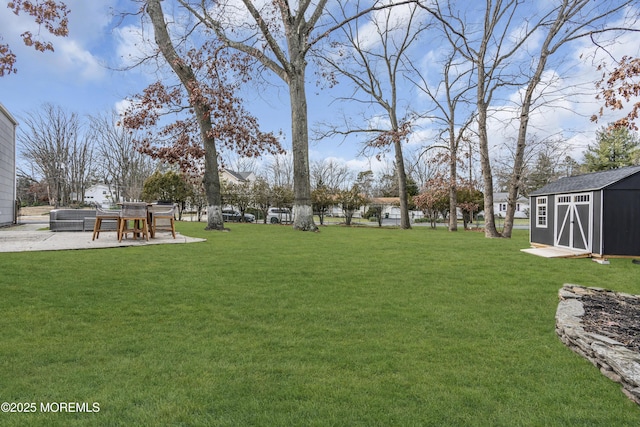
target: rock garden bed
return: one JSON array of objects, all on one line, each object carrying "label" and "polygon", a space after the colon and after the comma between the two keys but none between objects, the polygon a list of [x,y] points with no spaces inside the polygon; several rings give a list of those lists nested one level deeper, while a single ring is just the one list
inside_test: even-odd
[{"label": "rock garden bed", "polygon": [[622,385],[622,391],[633,401],[640,404],[640,296],[620,293],[598,288],[588,288],[576,285],[566,284],[559,291],[560,300],[556,315],[556,330],[561,340],[575,352],[588,359],[606,376]]}]

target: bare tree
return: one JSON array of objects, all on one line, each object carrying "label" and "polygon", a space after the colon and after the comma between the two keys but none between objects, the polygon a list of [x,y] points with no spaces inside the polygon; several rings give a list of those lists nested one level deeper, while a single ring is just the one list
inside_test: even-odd
[{"label": "bare tree", "polygon": [[[432,86],[424,75],[416,69],[414,74],[418,77],[414,82],[417,88],[427,96],[431,102],[432,109],[424,115],[444,127],[439,136],[446,144],[448,151],[449,177],[449,211],[455,213],[457,208],[459,151],[461,143],[469,139],[468,132],[475,119],[475,114],[469,107],[471,100],[469,95],[476,86],[472,79],[473,73],[473,63],[464,60],[458,55],[457,50],[449,52],[443,63],[442,72],[442,80],[438,85]],[[449,218],[449,231],[457,231],[457,215],[451,214]]]},{"label": "bare tree", "polygon": [[[421,5],[428,10],[439,20],[452,48],[475,66],[477,124],[485,198],[485,236],[490,237],[510,237],[518,187],[522,171],[522,162],[531,108],[536,102],[540,102],[539,86],[551,56],[557,54],[561,47],[577,39],[622,29],[608,27],[609,19],[632,9],[633,0],[613,0],[594,2],[587,0],[565,0],[534,9],[530,3],[514,0],[485,0],[480,20],[469,20],[469,7],[477,7],[475,3],[444,1]],[[493,216],[493,180],[489,150],[489,137],[487,123],[492,105],[506,88],[524,88],[524,94],[519,104],[519,127],[516,153],[509,193],[509,210],[503,234],[497,232]],[[543,41],[539,43],[529,43],[534,37]]]},{"label": "bare tree", "polygon": [[406,157],[406,161],[407,173],[415,178],[418,188],[423,188],[426,182],[434,176],[435,171],[432,167],[427,157],[431,150],[417,150],[409,153]]},{"label": "bare tree", "polygon": [[157,163],[150,157],[136,150],[135,142],[136,138],[135,134],[120,124],[120,118],[117,113],[111,112],[90,117],[90,134],[95,144],[97,169],[96,175],[99,180],[109,186],[111,192],[112,200],[140,200],[144,182],[156,169]]},{"label": "bare tree", "polygon": [[332,159],[326,159],[319,161],[311,162],[311,179],[312,187],[315,189],[323,186],[332,191],[340,189],[345,189],[353,182],[353,174],[347,165],[339,163]]},{"label": "bare tree", "polygon": [[260,165],[256,157],[247,157],[235,155],[236,156],[224,156],[228,157],[221,162],[227,168],[234,171],[241,172],[252,172],[257,175],[260,169]]},{"label": "bare tree", "polygon": [[94,146],[89,138],[84,133],[72,139],[70,149],[70,154],[68,162],[67,175],[69,182],[70,193],[72,201],[78,204],[84,203],[84,197],[86,189],[90,184],[90,180],[94,174],[95,169],[94,154]]},{"label": "bare tree", "polygon": [[457,5],[448,0],[443,9],[438,1],[427,7],[442,22],[442,28],[452,48],[473,65],[475,71],[476,85],[475,97],[480,155],[485,201],[485,236],[496,237],[500,236],[495,226],[493,206],[493,179],[489,151],[489,138],[487,124],[489,109],[497,91],[507,85],[518,83],[508,79],[505,71],[509,61],[537,28],[535,25],[527,26],[515,40],[511,40],[516,15],[522,2],[515,0],[486,0],[481,22],[466,22],[461,16],[465,13],[455,9]]},{"label": "bare tree", "polygon": [[77,115],[50,104],[44,104],[40,110],[28,114],[23,120],[23,125],[19,128],[18,141],[21,146],[21,156],[32,164],[34,172],[47,183],[50,203],[56,207],[69,204],[74,196],[75,201],[83,202],[84,196],[84,191],[88,180],[92,173],[92,147],[90,141],[82,135],[81,124]]},{"label": "bare tree", "polygon": [[[528,137],[523,160],[518,196],[527,196],[529,191],[539,188],[554,178],[560,178],[560,170],[571,148],[567,141],[558,135],[553,135],[546,138],[538,138],[536,134]],[[517,147],[514,141],[510,140],[500,149],[501,155],[494,157],[494,177],[499,191],[508,192],[512,179]]]},{"label": "bare tree", "polygon": [[333,50],[322,56],[324,61],[329,66],[331,71],[345,77],[354,87],[354,93],[338,99],[349,103],[362,105],[364,110],[370,112],[359,121],[351,120],[343,126],[331,125],[325,136],[357,134],[366,134],[366,146],[384,150],[392,146],[398,184],[401,217],[400,228],[410,229],[409,206],[405,161],[402,148],[410,133],[412,115],[409,104],[402,105],[401,83],[404,75],[415,69],[409,65],[409,51],[419,38],[420,34],[428,28],[424,14],[415,4],[386,9],[367,15],[368,19],[364,24],[359,21],[347,21],[348,9],[354,7],[354,2],[337,2],[341,12],[334,16],[335,23],[346,22],[336,34],[337,38],[332,44]]},{"label": "bare tree", "polygon": [[[183,21],[176,26],[164,12],[160,0],[144,0],[144,11],[152,23],[156,45],[162,57],[181,83],[170,87],[160,82],[150,85],[131,105],[122,121],[130,129],[147,129],[149,133],[146,138],[138,142],[140,151],[179,165],[182,170],[192,175],[198,170],[204,174],[203,183],[208,203],[206,230],[220,230],[224,228],[222,212],[222,198],[219,174],[219,149],[217,144],[234,149],[247,156],[257,156],[265,149],[273,153],[281,151],[279,142],[274,135],[261,132],[257,120],[242,107],[242,100],[235,95],[239,84],[248,78],[249,62],[240,55],[232,55],[209,34],[197,32],[199,25]],[[172,114],[174,121],[163,126],[162,119]],[[232,72],[241,75],[234,82],[231,78]]]},{"label": "bare tree", "polygon": [[[293,9],[289,1],[271,0],[259,4],[250,0],[241,0],[242,8],[238,3],[205,1],[176,0],[184,7],[200,22],[215,32],[220,39],[228,46],[246,53],[259,61],[288,86],[291,108],[291,132],[294,168],[294,228],[305,231],[314,231],[318,228],[314,223],[311,196],[308,150],[308,117],[306,87],[307,55],[312,47],[345,22],[332,26],[318,25],[324,14],[327,0],[296,2]],[[348,20],[353,20],[374,10],[391,7],[394,3],[375,1],[372,6],[362,10],[355,11]],[[246,15],[246,19],[239,22],[237,17]]]},{"label": "bare tree", "polygon": [[540,33],[545,36],[543,41],[535,56],[532,55],[536,64],[534,70],[528,77],[525,92],[521,101],[519,130],[511,180],[509,184],[507,209],[502,236],[511,237],[513,222],[523,169],[526,150],[527,132],[531,110],[536,100],[535,94],[542,81],[542,76],[547,67],[550,57],[557,54],[560,48],[578,39],[595,36],[607,32],[618,32],[624,28],[609,28],[609,21],[615,16],[637,3],[635,0],[623,1],[604,1],[592,2],[588,0],[563,0],[539,20]]},{"label": "bare tree", "polygon": [[294,187],[294,168],[292,155],[288,154],[278,155],[271,156],[265,165],[263,174],[265,175],[267,181],[271,187],[287,187],[293,189]]}]

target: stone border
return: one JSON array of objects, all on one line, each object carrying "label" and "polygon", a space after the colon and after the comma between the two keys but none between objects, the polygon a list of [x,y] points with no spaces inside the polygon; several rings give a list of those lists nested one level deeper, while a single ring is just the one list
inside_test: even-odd
[{"label": "stone border", "polygon": [[[621,384],[623,393],[640,406],[640,354],[632,351],[619,342],[609,337],[584,331],[582,324],[582,317],[585,312],[580,298],[595,293],[605,293],[613,296],[621,294],[601,288],[587,287],[565,283],[559,292],[559,302],[556,314],[556,332],[562,342],[575,352],[584,357],[597,367],[603,375],[612,380]],[[627,294],[622,294],[628,297],[635,297]],[[640,300],[640,296],[634,296]]]}]

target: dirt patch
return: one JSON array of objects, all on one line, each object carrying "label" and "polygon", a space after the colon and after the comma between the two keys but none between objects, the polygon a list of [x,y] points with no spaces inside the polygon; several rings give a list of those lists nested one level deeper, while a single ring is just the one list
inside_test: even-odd
[{"label": "dirt patch", "polygon": [[50,211],[55,208],[52,206],[29,206],[20,208],[19,212],[19,216],[33,216],[48,215]]}]

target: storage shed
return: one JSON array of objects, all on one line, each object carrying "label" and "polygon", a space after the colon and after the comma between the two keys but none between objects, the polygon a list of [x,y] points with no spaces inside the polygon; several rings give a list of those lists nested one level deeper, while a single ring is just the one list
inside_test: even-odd
[{"label": "storage shed", "polygon": [[533,245],[545,245],[569,249],[601,256],[640,256],[640,165],[563,178],[531,193],[530,198],[531,213],[530,222],[530,240]]}]

